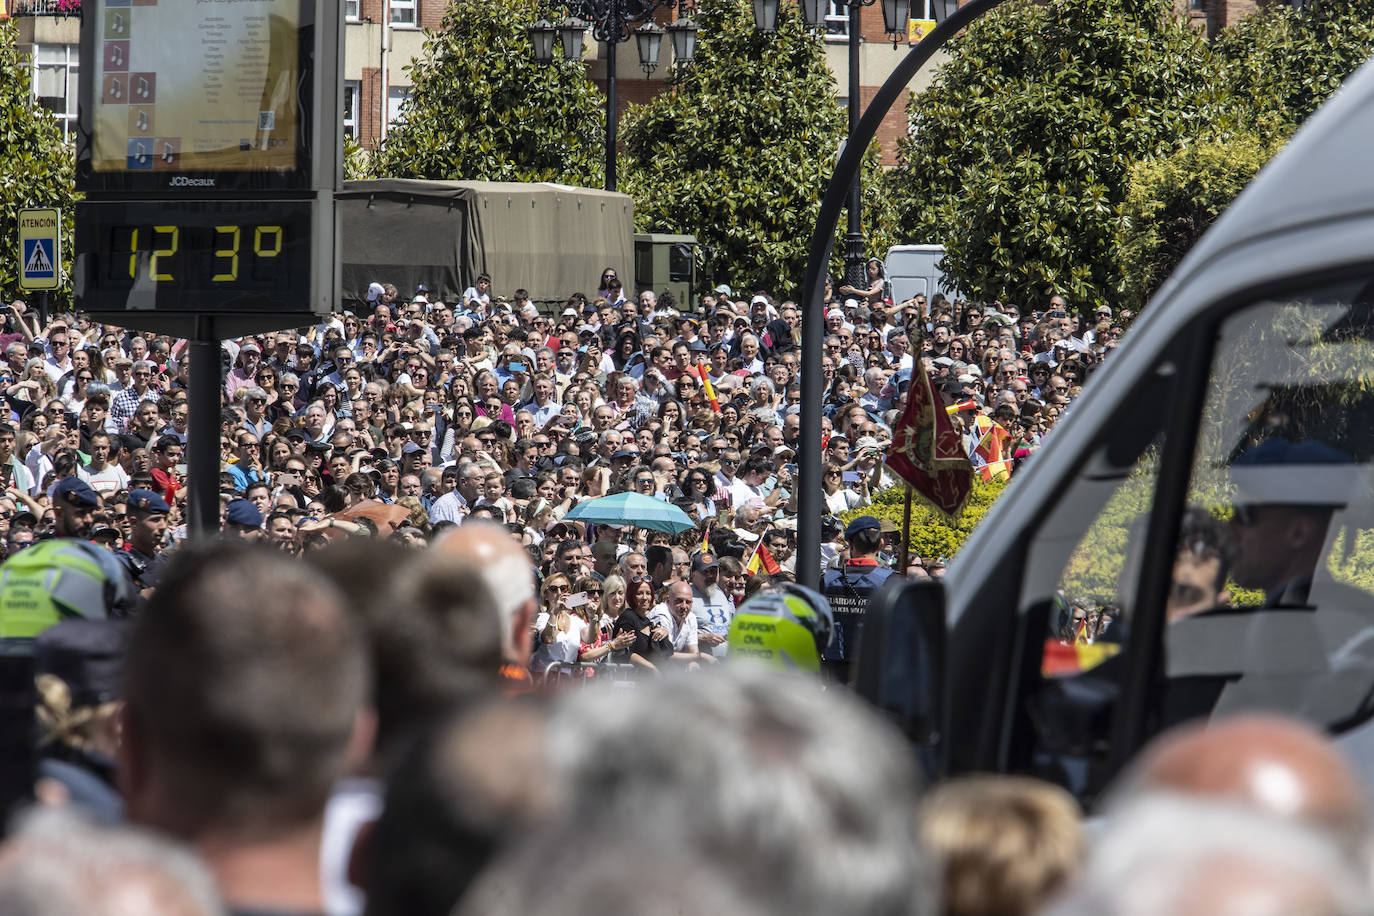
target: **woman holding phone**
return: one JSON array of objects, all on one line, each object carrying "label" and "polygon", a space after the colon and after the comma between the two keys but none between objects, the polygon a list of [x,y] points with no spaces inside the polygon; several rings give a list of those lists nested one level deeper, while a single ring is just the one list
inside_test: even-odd
[{"label": "woman holding phone", "polygon": [[[591,576],[580,578],[576,585],[577,591],[574,597],[585,596],[587,600],[572,610],[586,621],[577,661],[585,663],[605,662],[614,651],[624,649],[634,642],[634,634],[623,632],[613,636],[610,629],[611,623],[624,603],[625,587],[624,580],[613,574],[603,582]],[[603,610],[607,605],[607,594],[614,594],[619,603],[614,614],[608,619],[603,616]]]}]

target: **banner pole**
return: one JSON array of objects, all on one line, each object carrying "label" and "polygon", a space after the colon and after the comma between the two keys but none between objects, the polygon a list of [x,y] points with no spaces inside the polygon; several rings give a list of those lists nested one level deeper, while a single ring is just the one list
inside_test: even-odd
[{"label": "banner pole", "polygon": [[904,504],[902,530],[902,539],[899,557],[899,574],[906,577],[909,563],[909,543],[912,500],[912,490],[908,484],[904,489]]}]

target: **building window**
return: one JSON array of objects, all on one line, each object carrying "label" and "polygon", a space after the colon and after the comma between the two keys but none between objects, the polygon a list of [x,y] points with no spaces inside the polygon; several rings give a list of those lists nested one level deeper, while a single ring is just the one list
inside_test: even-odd
[{"label": "building window", "polygon": [[344,137],[355,137],[359,134],[357,124],[361,98],[361,84],[357,81],[345,81],[343,93],[343,113],[342,122]]},{"label": "building window", "polygon": [[418,0],[390,0],[390,22],[394,27],[411,28],[417,26],[417,12],[416,8]]},{"label": "building window", "polygon": [[406,104],[411,93],[411,87],[398,87],[394,86],[389,88],[387,112],[388,122],[393,125],[404,123],[406,114]]},{"label": "building window", "polygon": [[346,21],[356,22],[361,20],[361,12],[360,8],[361,0],[344,0],[344,12]]},{"label": "building window", "polygon": [[825,33],[827,37],[847,37],[849,33],[849,6],[840,0],[830,0],[825,17]]},{"label": "building window", "polygon": [[77,45],[41,44],[35,46],[33,62],[33,90],[39,105],[53,114],[61,125],[64,141],[69,141],[76,124],[78,105],[77,101],[79,78],[79,49]]}]

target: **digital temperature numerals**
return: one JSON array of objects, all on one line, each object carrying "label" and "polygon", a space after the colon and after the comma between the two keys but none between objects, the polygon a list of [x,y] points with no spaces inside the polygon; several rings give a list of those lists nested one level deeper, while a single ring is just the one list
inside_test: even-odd
[{"label": "digital temperature numerals", "polygon": [[107,277],[111,280],[149,280],[160,285],[201,287],[205,284],[230,284],[275,285],[285,281],[286,260],[281,257],[286,243],[286,228],[280,224],[188,226],[163,224],[142,226],[118,225],[112,227],[107,260]]},{"label": "digital temperature numerals", "polygon": [[87,311],[153,310],[158,311],[191,311],[223,308],[233,311],[308,311],[311,297],[313,204],[308,200],[217,200],[185,201],[121,200],[83,203],[77,210],[77,289]]}]

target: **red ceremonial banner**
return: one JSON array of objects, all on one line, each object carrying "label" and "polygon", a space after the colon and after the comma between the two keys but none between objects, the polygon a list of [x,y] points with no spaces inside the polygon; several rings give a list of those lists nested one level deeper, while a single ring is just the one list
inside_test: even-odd
[{"label": "red ceremonial banner", "polygon": [[919,361],[912,375],[905,408],[894,429],[893,439],[885,463],[910,486],[916,495],[948,516],[955,516],[961,512],[971,491],[972,467],[960,437],[938,396],[933,390],[928,374],[922,370]]}]

